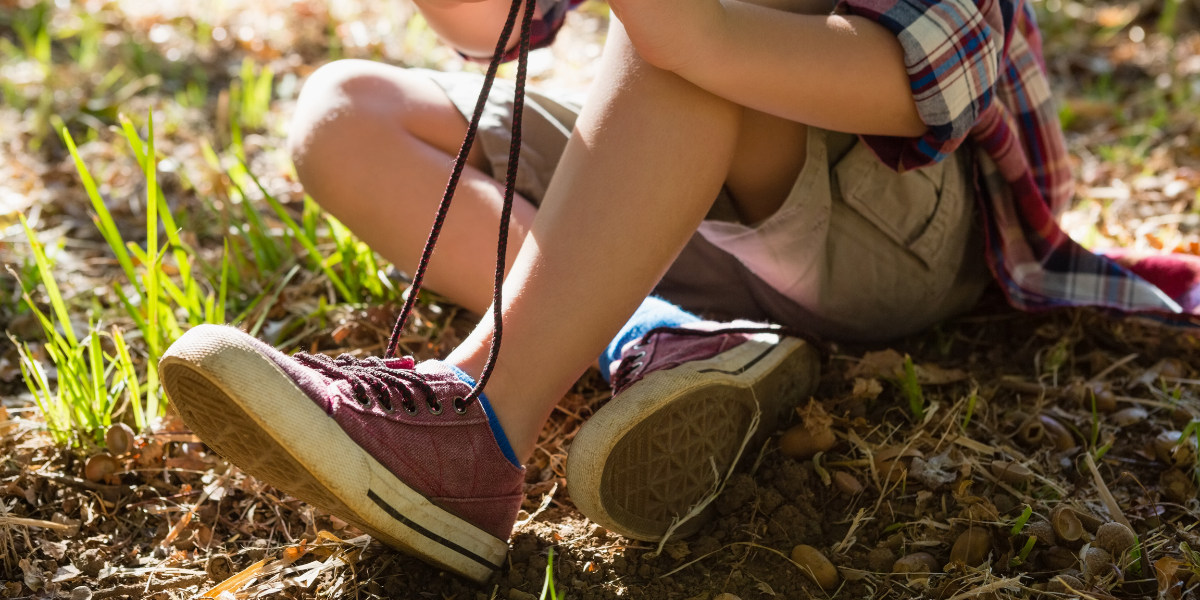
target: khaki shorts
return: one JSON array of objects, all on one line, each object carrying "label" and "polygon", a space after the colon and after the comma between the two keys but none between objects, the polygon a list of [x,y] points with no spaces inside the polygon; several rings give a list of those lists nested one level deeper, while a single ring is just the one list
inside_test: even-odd
[{"label": "khaki shorts", "polygon": [[[704,222],[667,272],[654,292],[692,312],[719,318],[740,318],[778,323],[827,338],[849,341],[887,340],[916,332],[973,307],[990,278],[984,260],[981,230],[975,218],[975,197],[968,149],[962,149],[939,164],[900,175],[882,165],[856,136],[809,127],[807,159],[788,198],[774,215],[752,226],[738,222],[730,197],[722,191]],[[582,99],[528,89],[516,189],[532,203],[540,204],[578,115]],[[507,170],[512,108],[513,83],[497,79],[481,121],[477,141],[499,179]],[[476,74],[421,71],[438,84],[467,118],[472,114],[483,78]]]}]

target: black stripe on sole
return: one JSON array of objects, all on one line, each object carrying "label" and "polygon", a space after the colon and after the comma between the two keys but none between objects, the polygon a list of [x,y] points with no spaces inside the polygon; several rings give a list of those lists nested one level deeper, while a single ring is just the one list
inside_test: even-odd
[{"label": "black stripe on sole", "polygon": [[457,552],[463,556],[472,560],[491,570],[497,570],[501,565],[495,564],[463,547],[448,540],[409,519],[381,498],[372,490],[368,490],[368,497],[390,516],[408,528],[419,533],[432,541]]},{"label": "black stripe on sole", "polygon": [[776,345],[771,345],[759,355],[748,362],[740,368],[736,370],[706,369],[698,371],[700,373],[720,373],[734,375],[739,375],[745,372],[763,359],[774,350],[780,346]]}]

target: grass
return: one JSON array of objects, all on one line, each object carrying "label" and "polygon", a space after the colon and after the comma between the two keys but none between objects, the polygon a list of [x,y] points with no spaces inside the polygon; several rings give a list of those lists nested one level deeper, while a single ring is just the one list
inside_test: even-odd
[{"label": "grass", "polygon": [[[132,328],[114,324],[104,333],[94,326],[81,341],[71,325],[71,314],[95,307],[69,306],[58,285],[54,266],[29,224],[24,224],[34,260],[17,278],[25,288],[40,284],[50,305],[50,316],[45,315],[28,291],[22,295],[42,326],[46,353],[55,368],[53,376],[41,365],[28,341],[19,341],[22,374],[57,443],[76,446],[85,438],[101,444],[103,432],[112,423],[117,398],[124,395],[132,424],[144,431],[166,408],[157,373],[158,358],[187,328],[204,323],[226,323],[231,302],[240,309],[231,322],[246,323],[249,334],[260,335],[284,289],[301,273],[302,266],[322,275],[336,291],[338,301],[351,306],[387,302],[399,296],[377,256],[342,224],[322,211],[306,196],[298,222],[246,166],[241,146],[232,143],[223,158],[206,140],[200,149],[208,164],[231,184],[226,210],[213,209],[210,216],[247,235],[223,237],[219,264],[208,264],[180,235],[181,229],[158,179],[160,159],[155,146],[155,118],[147,116],[145,140],[132,120],[119,114],[120,130],[145,181],[144,245],[126,241],[68,127],[63,127],[60,134],[91,204],[93,221],[124,279],[111,284],[115,311],[100,307],[104,317],[128,323]],[[233,124],[235,141],[241,128],[259,127],[269,104],[272,76],[268,68],[256,75],[252,66],[243,66],[243,80],[251,82]],[[330,307],[323,296],[315,311],[296,317],[279,329],[292,342],[309,319],[323,320]],[[298,263],[293,247],[299,246],[308,262]],[[105,336],[115,350],[104,353],[100,339]],[[268,217],[277,218],[282,227],[269,224]],[[254,200],[248,189],[253,189],[262,200]]]},{"label": "grass", "polygon": [[553,579],[553,564],[554,550],[552,546],[548,551],[547,560],[546,574],[543,587],[540,595],[539,600],[566,600],[566,594],[560,595],[557,591]]},{"label": "grass", "polygon": [[911,413],[918,421],[924,418],[925,398],[919,382],[911,356],[906,355],[903,367],[903,375],[898,379],[897,383],[903,395],[907,401]]}]

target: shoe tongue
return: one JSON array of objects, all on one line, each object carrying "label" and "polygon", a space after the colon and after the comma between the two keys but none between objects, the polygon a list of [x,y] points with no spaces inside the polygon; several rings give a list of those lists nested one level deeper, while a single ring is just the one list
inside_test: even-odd
[{"label": "shoe tongue", "polygon": [[393,358],[389,358],[384,361],[388,368],[412,370],[416,367],[416,362],[414,358],[410,356],[404,356],[406,357]]}]

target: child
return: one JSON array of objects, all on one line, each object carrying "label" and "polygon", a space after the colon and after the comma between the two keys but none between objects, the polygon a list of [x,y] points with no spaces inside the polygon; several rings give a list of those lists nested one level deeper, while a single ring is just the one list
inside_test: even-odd
[{"label": "child", "polygon": [[[761,441],[789,408],[814,390],[819,362],[810,344],[762,322],[843,340],[882,340],[912,333],[970,308],[993,273],[1012,302],[1024,308],[1086,303],[1119,309],[1184,310],[1159,289],[1071,243],[1053,221],[1072,195],[1066,152],[1048,87],[1034,18],[1025,0],[844,0],[836,7],[821,0],[610,0],[614,15],[597,80],[582,108],[551,93],[530,92],[517,112],[521,88],[497,83],[481,112],[479,130],[428,273],[429,287],[486,318],[445,361],[285,355],[235,330],[204,325],[187,333],[163,358],[164,386],[188,423],[213,448],[256,476],[354,523],[386,543],[480,581],[501,563],[522,496],[523,467],[553,406],[599,355],[602,373],[612,377],[614,396],[582,429],[569,449],[568,488],[580,511],[609,530],[636,539],[655,540],[710,490],[714,465],[723,473],[750,437]],[[362,61],[338,61],[316,71],[303,88],[289,142],[298,172],[307,191],[376,250],[401,267],[415,264],[483,82],[478,76],[403,69]],[[509,0],[415,0],[433,29],[466,55],[485,57],[501,35]],[[501,305],[492,305],[494,227],[502,211],[514,113],[524,115]],[[531,25],[533,46],[549,44],[574,0],[539,1]],[[493,369],[488,365],[492,337],[504,340]],[[512,34],[506,47],[515,54],[520,35]],[[746,321],[701,320],[699,314]]]}]

